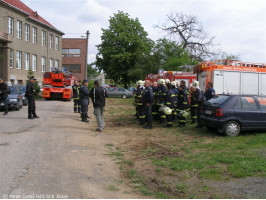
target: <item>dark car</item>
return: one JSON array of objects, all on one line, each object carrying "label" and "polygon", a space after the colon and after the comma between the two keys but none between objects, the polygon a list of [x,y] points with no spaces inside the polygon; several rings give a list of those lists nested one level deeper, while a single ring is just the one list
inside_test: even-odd
[{"label": "dark car", "polygon": [[252,130],[266,130],[266,96],[254,95],[217,95],[212,99],[208,101],[204,104],[203,113],[201,118],[203,125],[210,129],[217,129],[219,133],[224,133],[228,136],[237,136],[241,131]]},{"label": "dark car", "polygon": [[26,90],[26,86],[24,85],[16,85],[16,86],[19,90],[21,93],[22,100],[23,104],[23,106],[27,106],[28,105],[28,101],[27,97],[25,97]]},{"label": "dark car", "polygon": [[[7,99],[8,107],[9,109],[13,109],[20,110],[21,107],[22,109],[22,101],[21,94],[18,88],[14,86],[9,86],[9,91]],[[1,108],[5,107],[4,106],[3,102],[2,104],[1,102]]]}]

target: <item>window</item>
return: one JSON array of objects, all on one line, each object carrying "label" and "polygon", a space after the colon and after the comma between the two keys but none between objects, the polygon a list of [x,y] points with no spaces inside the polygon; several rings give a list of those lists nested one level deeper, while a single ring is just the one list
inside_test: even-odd
[{"label": "window", "polygon": [[46,46],[46,32],[44,31],[42,31],[42,46]]},{"label": "window", "polygon": [[14,34],[14,19],[10,17],[8,19],[8,34],[13,36]]},{"label": "window", "polygon": [[123,88],[118,88],[118,91],[122,92],[125,91]]},{"label": "window", "polygon": [[59,48],[59,37],[57,35],[55,38],[55,49],[58,50]]},{"label": "window", "polygon": [[80,49],[62,49],[62,56],[65,57],[80,57],[81,51]]},{"label": "window", "polygon": [[29,53],[25,53],[25,70],[29,70],[29,62],[30,54]]},{"label": "window", "polygon": [[57,60],[55,60],[55,68],[59,69],[59,61]]},{"label": "window", "polygon": [[32,71],[37,71],[37,55],[32,55]]},{"label": "window", "polygon": [[9,59],[10,68],[13,68],[13,65],[14,61],[13,63],[14,57],[14,50],[12,49],[11,48],[9,54],[10,52]]},{"label": "window", "polygon": [[54,38],[53,34],[50,34],[50,48],[53,49],[54,43]]},{"label": "window", "polygon": [[68,71],[70,71],[74,73],[81,73],[81,66],[79,65],[63,65],[63,67],[68,69]]},{"label": "window", "polygon": [[235,106],[235,109],[243,109],[248,110],[257,109],[257,107],[256,103],[254,99],[254,97],[243,97],[239,98],[239,99]]},{"label": "window", "polygon": [[261,107],[261,109],[266,110],[266,97],[257,97],[259,103]]},{"label": "window", "polygon": [[30,25],[29,24],[25,24],[25,41],[30,41]]},{"label": "window", "polygon": [[32,35],[33,39],[32,37],[32,42],[35,44],[37,44],[37,28],[35,27],[33,27],[32,31]]},{"label": "window", "polygon": [[53,59],[50,59],[50,71],[52,71],[53,65]]},{"label": "window", "polygon": [[17,21],[17,37],[18,39],[22,39],[22,22],[21,21]]},{"label": "window", "polygon": [[42,68],[42,72],[45,72],[46,60],[46,58],[44,57],[42,57],[41,62]]},{"label": "window", "polygon": [[16,64],[17,68],[17,69],[21,69],[22,61],[22,52],[21,51],[17,51],[16,57],[17,59],[17,66]]}]

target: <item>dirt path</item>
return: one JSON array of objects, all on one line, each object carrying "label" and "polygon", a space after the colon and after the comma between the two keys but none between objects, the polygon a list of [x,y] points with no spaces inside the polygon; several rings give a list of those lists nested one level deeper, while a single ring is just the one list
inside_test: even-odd
[{"label": "dirt path", "polygon": [[123,136],[111,134],[114,130],[107,122],[107,129],[102,133],[95,132],[96,126],[95,118],[92,114],[92,107],[89,108],[91,118],[89,124],[81,122],[78,114],[73,113],[72,102],[48,101],[37,101],[38,114],[41,119],[29,120],[26,118],[27,114],[27,108],[25,107],[19,112],[10,112],[8,117],[0,117],[0,154],[1,158],[0,181],[0,198],[14,198],[18,197],[25,198],[41,198],[39,197],[62,198],[144,198],[126,184],[121,176],[119,167],[111,156],[107,156],[110,152],[106,144],[115,143],[123,140]]}]

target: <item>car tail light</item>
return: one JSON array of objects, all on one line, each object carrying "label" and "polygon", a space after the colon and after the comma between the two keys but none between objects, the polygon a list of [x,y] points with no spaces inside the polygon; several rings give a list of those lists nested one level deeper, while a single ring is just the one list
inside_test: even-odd
[{"label": "car tail light", "polygon": [[215,114],[216,117],[222,117],[223,115],[223,110],[222,109],[218,109],[217,107]]},{"label": "car tail light", "polygon": [[18,98],[21,99],[21,97],[22,96],[18,95]]}]

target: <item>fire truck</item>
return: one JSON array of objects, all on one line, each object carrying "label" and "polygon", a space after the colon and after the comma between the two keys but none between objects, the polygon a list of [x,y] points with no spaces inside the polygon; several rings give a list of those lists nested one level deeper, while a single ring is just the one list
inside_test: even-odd
[{"label": "fire truck", "polygon": [[207,83],[211,81],[217,94],[251,94],[266,95],[266,64],[260,63],[252,63],[236,61],[226,60],[217,60],[215,61],[207,61],[200,63],[194,67],[194,73],[197,73],[197,79],[199,82],[199,87],[205,91]]},{"label": "fire truck", "polygon": [[65,71],[53,70],[55,71],[49,72],[45,72],[43,76],[43,97],[46,99],[56,99],[71,100],[72,96],[72,87],[74,84],[74,78],[69,72]]},{"label": "fire truck", "polygon": [[196,74],[192,72],[188,72],[172,71],[161,71],[157,74],[148,74],[145,78],[145,80],[148,80],[152,82],[156,82],[159,79],[169,79],[171,81],[179,81],[184,80],[186,83],[187,88],[193,81],[197,79],[197,75]]}]

